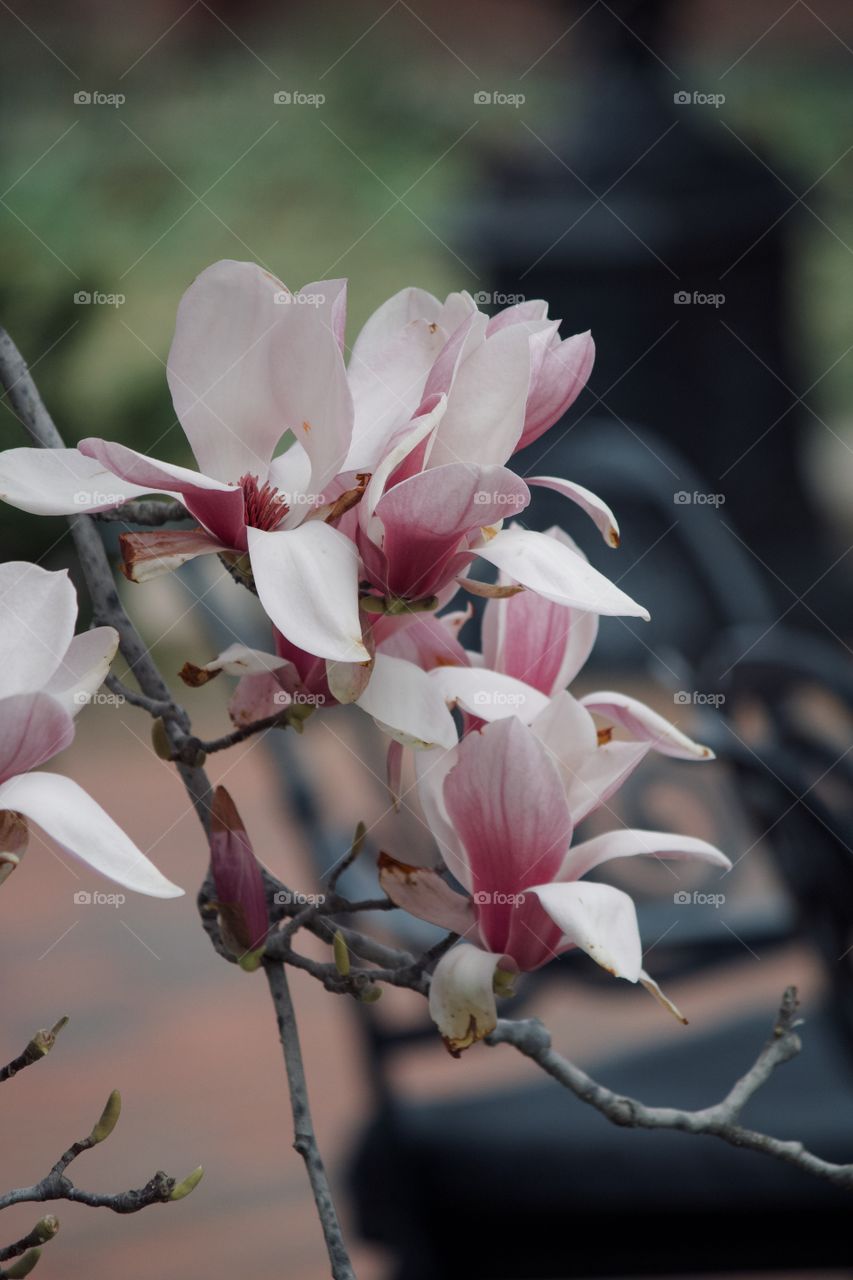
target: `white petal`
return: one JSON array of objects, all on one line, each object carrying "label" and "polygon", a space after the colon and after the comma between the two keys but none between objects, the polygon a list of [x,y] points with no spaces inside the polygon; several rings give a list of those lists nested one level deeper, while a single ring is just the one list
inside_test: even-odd
[{"label": "white petal", "polygon": [[638,616],[648,620],[648,612],[629,597],[570,548],[545,534],[512,526],[501,531],[489,541],[475,550],[477,555],[495,565],[514,580],[554,602],[604,615]]},{"label": "white petal", "polygon": [[57,669],[71,642],[77,614],[76,593],[66,571],[49,572],[29,562],[9,561],[0,565],[0,615],[4,624],[0,628],[0,697],[42,689]]},{"label": "white petal", "polygon": [[429,456],[430,468],[458,461],[503,465],[511,455],[522,432],[530,373],[530,353],[528,336],[521,326],[511,326],[499,331],[482,343],[461,363],[448,393],[448,409],[442,420]]},{"label": "white petal", "polygon": [[429,677],[440,690],[446,702],[458,705],[472,715],[489,722],[515,715],[527,724],[548,708],[549,700],[546,695],[522,681],[488,669],[441,666],[430,671]]},{"label": "white petal", "polygon": [[63,515],[106,510],[152,491],[121,479],[110,472],[97,459],[84,456],[75,449],[16,448],[0,453],[0,499],[22,510],[41,515]]},{"label": "white petal", "polygon": [[604,833],[578,844],[569,850],[559,874],[561,879],[578,879],[592,869],[614,858],[640,856],[649,856],[670,860],[696,860],[727,870],[731,868],[731,862],[719,849],[702,839],[676,834],[625,828]]},{"label": "white petal", "polygon": [[269,673],[289,664],[287,660],[276,655],[248,647],[239,643],[234,643],[221,652],[216,658],[203,665],[200,669],[213,674],[223,671],[229,675],[239,677]]},{"label": "white petal", "polygon": [[247,529],[252,569],[261,604],[273,623],[292,644],[316,656],[348,662],[370,660],[362,640],[358,593],[359,557],[354,544],[340,532],[320,521],[310,521],[295,529],[271,532],[251,528]]},{"label": "white petal", "polygon": [[609,885],[585,882],[555,883],[538,886],[525,891],[537,894],[548,916],[564,931],[565,940],[586,952],[593,960],[615,976],[636,982],[642,972],[642,950],[634,903],[628,894]]},{"label": "white petal", "polygon": [[379,653],[375,659],[374,670],[366,689],[357,700],[357,704],[370,715],[397,740],[405,744],[426,748],[441,746],[448,749],[457,743],[457,730],[440,691],[427,674],[410,662]]},{"label": "white petal", "polygon": [[102,626],[74,636],[58,668],[44,687],[44,691],[51,694],[65,706],[72,716],[76,716],[102,684],[117,650],[119,641],[118,632],[112,627]]},{"label": "white petal", "polygon": [[500,967],[512,972],[512,962],[507,958],[461,942],[441,958],[432,976],[429,995],[429,1012],[441,1033],[449,1052],[456,1055],[493,1032],[497,1022],[497,1013],[494,983],[496,970]]},{"label": "white petal", "polygon": [[471,874],[463,846],[449,817],[444,797],[444,784],[448,774],[458,761],[458,747],[448,750],[417,751],[414,756],[418,795],[427,823],[439,849],[444,863],[462,885],[470,892],[472,888]]},{"label": "white petal", "polygon": [[155,897],[166,898],[181,896],[184,891],[166,879],[97,803],[72,780],[52,773],[39,772],[13,778],[0,785],[0,808],[8,808],[22,813],[65,849],[97,870],[128,889]]}]

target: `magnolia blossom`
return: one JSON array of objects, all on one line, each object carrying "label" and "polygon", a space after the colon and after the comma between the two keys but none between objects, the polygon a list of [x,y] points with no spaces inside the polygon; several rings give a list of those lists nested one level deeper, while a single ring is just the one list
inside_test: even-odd
[{"label": "magnolia blossom", "polygon": [[62,847],[124,887],[156,897],[178,897],[183,891],[165,878],[93,799],[72,780],[49,772],[30,772],[68,746],[74,737],[74,718],[102,683],[118,645],[118,635],[112,627],[99,627],[74,636],[77,607],[75,591],[65,572],[49,572],[23,561],[0,564],[0,602],[5,623],[0,634],[0,882],[7,877],[18,863],[27,845],[27,821],[31,820]]},{"label": "magnolia blossom", "polygon": [[261,868],[256,858],[241,818],[227,790],[222,786],[215,788],[212,806],[209,840],[212,878],[214,882],[221,940],[244,970],[251,972],[259,968],[270,925]]},{"label": "magnolia blossom", "polygon": [[[436,869],[410,867],[384,858],[379,875],[385,891],[400,906],[471,941],[442,958],[433,975],[430,998],[431,1013],[452,1052],[458,1052],[491,1032],[496,1022],[495,979],[500,990],[513,970],[531,971],[577,946],[614,976],[641,983],[677,1013],[642,967],[642,950],[634,905],[628,894],[609,885],[581,880],[586,873],[611,859],[642,854],[667,859],[694,859],[725,869],[731,865],[723,853],[703,840],[653,831],[621,829],[572,845],[573,830],[592,807],[589,785],[579,785],[576,771],[567,772],[532,730],[516,717],[507,717],[468,734],[457,748],[421,767],[419,790],[426,818],[448,866],[465,891],[459,894]],[[583,748],[589,754],[595,751],[594,739]]]}]

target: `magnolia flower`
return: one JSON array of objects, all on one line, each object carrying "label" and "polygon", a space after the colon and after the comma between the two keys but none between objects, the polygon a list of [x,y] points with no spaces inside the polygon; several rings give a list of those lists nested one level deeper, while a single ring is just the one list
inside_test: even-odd
[{"label": "magnolia flower", "polygon": [[0,882],[12,872],[27,846],[26,821],[31,820],[62,847],[126,888],[157,897],[178,897],[183,891],[165,878],[89,795],[70,779],[48,772],[29,773],[69,745],[74,737],[74,718],[102,683],[117,648],[118,636],[112,627],[102,627],[74,636],[77,607],[75,591],[65,572],[49,572],[26,562],[6,562],[0,566],[0,600],[5,624],[0,635],[0,846]]},{"label": "magnolia flower", "polygon": [[[180,499],[199,523],[199,528],[126,534],[122,540],[127,574],[137,582],[174,568],[203,553],[225,553],[235,560],[247,555],[261,604],[292,642],[312,653],[338,660],[365,661],[357,594],[358,556],[352,542],[325,521],[335,515],[323,508],[323,494],[340,471],[350,444],[354,409],[341,350],[345,309],[345,281],[310,284],[295,294],[254,264],[222,261],[202,272],[181,299],[167,369],[175,410],[197,460],[199,472],[152,459],[120,444],[92,438],[81,441],[78,450],[11,450],[0,458],[0,494],[13,505],[45,515],[104,510],[142,493],[165,493]],[[275,450],[288,430],[296,437],[289,450],[275,458]]]},{"label": "magnolia flower", "polygon": [[380,868],[381,885],[398,906],[476,943],[452,951],[440,961],[433,976],[429,1006],[450,1050],[456,1053],[490,1033],[496,1023],[495,976],[500,990],[513,970],[531,971],[572,948],[578,947],[615,976],[643,985],[677,1013],[642,966],[642,950],[634,905],[628,894],[609,885],[581,880],[586,873],[613,858],[642,855],[668,859],[692,858],[725,869],[730,861],[712,845],[692,837],[630,829],[612,831],[572,846],[573,829],[588,810],[583,795],[577,804],[559,766],[533,732],[516,717],[508,717],[467,735],[457,748],[420,775],[419,788],[425,814],[447,864],[466,892],[458,894],[436,869],[410,867],[383,858]]},{"label": "magnolia flower", "polygon": [[261,868],[257,860],[237,809],[225,788],[220,786],[215,789],[212,807],[209,839],[211,872],[215,887],[220,934],[225,945],[244,970],[252,972],[259,967],[270,925]]}]

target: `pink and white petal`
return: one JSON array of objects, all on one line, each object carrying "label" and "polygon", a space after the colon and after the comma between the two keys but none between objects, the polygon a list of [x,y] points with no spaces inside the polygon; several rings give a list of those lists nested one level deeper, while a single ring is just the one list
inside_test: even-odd
[{"label": "pink and white petal", "polygon": [[447,404],[446,397],[431,397],[422,405],[407,426],[394,437],[378,462],[370,480],[359,510],[359,517],[367,535],[378,545],[382,535],[382,523],[373,514],[385,491],[386,484],[394,472],[410,453],[432,433],[446,410]]},{"label": "pink and white petal", "polygon": [[430,1016],[437,1026],[449,1052],[455,1056],[490,1034],[497,1024],[497,1010],[495,992],[495,976],[498,968],[512,974],[516,968],[510,957],[482,950],[462,942],[444,955],[438,963],[431,979],[429,997]]},{"label": "pink and white petal", "polygon": [[449,817],[444,794],[445,779],[458,760],[458,747],[449,750],[437,749],[430,751],[418,751],[413,754],[418,796],[425,818],[445,864],[459,882],[470,892],[471,888],[471,876],[466,854],[458,834]]},{"label": "pink and white petal", "polygon": [[580,485],[558,477],[537,476],[527,478],[527,484],[549,489],[559,493],[579,506],[592,520],[598,529],[604,541],[612,548],[618,548],[620,544],[620,533],[615,517],[606,503],[593,492]]},{"label": "pink and white petal", "polygon": [[56,699],[44,692],[16,694],[0,699],[0,780],[23,774],[50,759],[70,744],[74,736],[73,720],[68,710]]},{"label": "pink and white petal", "polygon": [[435,747],[452,748],[457,742],[456,726],[440,692],[427,674],[410,662],[378,653],[370,681],[356,703],[394,738],[404,744],[427,749]]},{"label": "pink and white petal", "polygon": [[488,722],[515,715],[527,725],[549,707],[548,697],[525,682],[492,670],[482,668],[442,665],[430,671],[430,678],[441,692],[444,701]]},{"label": "pink and white petal", "polygon": [[184,891],[166,879],[101,807],[71,779],[47,772],[39,772],[12,778],[0,785],[0,809],[11,809],[23,814],[66,850],[125,888],[154,897],[167,898],[181,896]]},{"label": "pink and white petal", "polygon": [[265,478],[266,470],[286,426],[274,376],[275,364],[293,329],[298,326],[309,305],[281,305],[282,298],[292,297],[279,281],[254,263],[223,260],[203,270],[184,294],[178,308],[175,332],[168,359],[167,375],[177,417],[183,426],[201,470],[219,480],[236,482],[245,472]]},{"label": "pink and white petal", "polygon": [[[469,657],[456,637],[459,627],[452,624],[447,625],[446,617],[425,614],[416,616],[405,625],[393,630],[379,642],[379,651],[390,656],[404,659],[415,664],[425,671],[440,667],[470,665]],[[460,614],[463,623],[467,615]]]},{"label": "pink and white petal", "polygon": [[[528,400],[523,433],[517,447],[521,448],[533,443],[566,412],[585,386],[591,372],[595,356],[595,345],[589,331],[570,336],[561,342],[550,342],[547,334],[537,334],[531,339],[533,364],[537,372],[531,380],[531,391]],[[541,344],[541,352],[534,351],[537,344]]]},{"label": "pink and white petal", "polygon": [[545,534],[513,526],[502,530],[489,541],[474,549],[476,555],[495,565],[509,577],[557,604],[605,615],[638,616],[648,620],[648,611],[634,601],[571,549]]},{"label": "pink and white petal", "polygon": [[362,641],[358,593],[359,557],[354,544],[340,532],[320,521],[311,521],[291,530],[269,532],[251,528],[247,530],[253,575],[261,604],[275,626],[293,645],[315,656],[347,662],[368,661],[370,657]]},{"label": "pink and white petal", "polygon": [[612,975],[637,983],[642,971],[642,949],[634,902],[626,892],[608,885],[585,881],[568,883],[545,883],[530,887],[529,892],[538,896],[546,913],[563,932],[563,949],[576,945]]},{"label": "pink and white petal", "polygon": [[181,466],[152,459],[119,443],[89,437],[79,443],[80,451],[135,485],[143,492],[158,492],[180,497],[194,516],[215,536],[231,547],[241,549],[244,545],[244,503],[242,490],[234,484],[228,484]]},{"label": "pink and white petal", "polygon": [[313,305],[324,322],[331,330],[341,351],[344,352],[347,309],[347,288],[348,282],[346,277],[312,282],[304,285],[299,291],[298,297],[311,300],[300,305]]},{"label": "pink and white petal", "polygon": [[402,790],[402,772],[404,752],[403,744],[391,738],[389,742],[386,758],[386,773],[387,785],[394,809],[397,814],[400,810]]},{"label": "pink and white petal", "polygon": [[[239,728],[278,714],[284,710],[291,700],[292,695],[283,688],[282,680],[273,673],[243,676],[239,681],[234,693],[228,703],[228,713],[233,723]],[[295,677],[295,667],[291,670]]]},{"label": "pink and white petal", "polygon": [[21,510],[40,515],[64,515],[107,510],[151,491],[147,488],[131,484],[108,471],[97,459],[84,456],[76,449],[14,448],[0,453],[0,499]]},{"label": "pink and white petal", "polygon": [[531,724],[532,731],[558,769],[567,790],[586,761],[599,750],[596,729],[592,717],[579,701],[566,691],[562,691],[551,699],[547,699]]},{"label": "pink and white petal", "polygon": [[457,749],[457,763],[445,779],[444,796],[447,813],[465,850],[484,946],[505,950],[514,907],[511,898],[531,886],[550,880],[558,871],[571,840],[572,822],[559,774],[539,741],[516,717],[510,717],[486,725],[482,730],[467,734]]},{"label": "pink and white petal", "polygon": [[112,627],[102,626],[74,636],[59,666],[43,689],[62,703],[74,718],[103,683],[118,647],[119,639],[118,632]]},{"label": "pink and white petal", "polygon": [[[248,647],[240,643],[234,643],[221,652],[217,657],[200,666],[191,665],[193,671],[206,673],[211,677],[223,672],[231,676],[239,677],[268,674],[289,665],[287,660],[271,653]],[[207,683],[203,679],[198,683]]]},{"label": "pink and white petal", "polygon": [[0,697],[24,691],[37,691],[44,686],[58,667],[72,640],[77,614],[76,593],[66,571],[51,572],[29,562],[8,561],[0,565],[0,614],[4,622],[0,630]]},{"label": "pink and white petal", "polygon": [[463,935],[476,928],[476,919],[469,897],[452,888],[437,869],[406,865],[383,852],[379,857],[379,886],[397,906],[415,916],[450,932]]},{"label": "pink and white petal", "polygon": [[583,705],[592,713],[623,728],[636,740],[647,742],[656,750],[662,754],[689,760],[706,760],[715,758],[710,748],[694,741],[651,708],[639,701],[626,695],[611,691],[590,693],[582,698]]},{"label": "pink and white petal", "polygon": [[728,857],[710,843],[694,837],[661,832],[623,828],[596,836],[571,848],[567,854],[559,873],[560,880],[577,880],[591,870],[614,858],[641,856],[649,856],[667,860],[696,860],[728,871],[732,865]]},{"label": "pink and white petal", "polygon": [[650,749],[649,743],[612,741],[602,745],[583,759],[567,782],[567,797],[576,827],[594,811],[607,803],[646,757]]},{"label": "pink and white petal", "polygon": [[516,324],[524,325],[539,324],[548,320],[548,303],[543,300],[524,300],[526,301],[505,307],[489,319],[486,332],[488,337],[503,328]]},{"label": "pink and white petal", "polygon": [[119,541],[123,562],[122,568],[125,575],[131,582],[142,583],[166,573],[173,572],[186,563],[202,555],[217,553],[229,550],[228,546],[214,538],[202,528],[186,530],[157,530],[120,534]]},{"label": "pink and white petal", "polygon": [[522,327],[510,326],[499,331],[473,351],[459,366],[448,394],[448,408],[437,430],[429,456],[429,467],[456,462],[503,465],[515,449],[522,431],[530,374],[529,339]]}]

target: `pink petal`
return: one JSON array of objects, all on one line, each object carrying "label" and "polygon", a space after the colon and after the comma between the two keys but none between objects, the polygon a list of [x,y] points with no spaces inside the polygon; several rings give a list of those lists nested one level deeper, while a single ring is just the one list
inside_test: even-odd
[{"label": "pink petal", "polygon": [[380,652],[395,657],[404,659],[415,664],[425,671],[444,666],[469,666],[469,657],[457,638],[451,626],[446,625],[445,618],[429,614],[416,615],[404,626],[398,628],[378,643]]},{"label": "pink petal", "polygon": [[548,880],[556,873],[571,839],[572,823],[559,774],[539,742],[517,718],[511,717],[488,724],[479,732],[468,734],[457,749],[457,763],[445,779],[444,796],[447,812],[463,846],[470,871],[471,890],[484,943],[495,950],[506,950],[514,899],[528,887]]},{"label": "pink petal", "polygon": [[452,888],[438,871],[432,868],[411,866],[395,859],[386,853],[381,853],[379,859],[379,882],[382,889],[395,904],[415,916],[450,932],[464,935],[477,927],[470,899]]},{"label": "pink petal", "polygon": [[580,843],[569,850],[559,873],[560,880],[576,880],[594,868],[614,858],[640,856],[650,856],[668,860],[696,860],[727,870],[731,868],[731,861],[716,847],[701,839],[668,833],[623,828],[606,833]]},{"label": "pink petal", "polygon": [[524,429],[516,448],[522,448],[534,442],[551,426],[558,421],[578,396],[588,380],[594,362],[595,348],[590,332],[570,336],[560,343],[550,343],[546,334],[535,335],[531,340],[534,373],[526,408]]},{"label": "pink petal", "polygon": [[303,305],[314,305],[319,316],[330,329],[342,353],[345,348],[345,337],[347,310],[347,288],[348,282],[345,277],[336,279],[317,281],[306,284],[299,290],[298,296],[307,300]]},{"label": "pink petal", "polygon": [[638,700],[616,692],[605,691],[588,694],[582,700],[584,706],[592,713],[623,728],[636,740],[650,743],[653,748],[663,754],[688,760],[713,759],[714,755],[710,748],[695,742],[656,712]]},{"label": "pink petal", "polygon": [[638,616],[648,620],[648,612],[629,597],[572,550],[544,534],[513,526],[502,530],[489,541],[476,548],[476,555],[495,565],[509,577],[553,602],[604,615]]},{"label": "pink petal", "polygon": [[591,518],[607,544],[615,549],[620,546],[620,533],[615,517],[609,507],[596,494],[580,485],[558,477],[539,476],[526,478],[528,484],[546,488],[557,492],[574,502]]},{"label": "pink petal", "polygon": [[269,919],[262,872],[237,809],[225,788],[219,785],[214,792],[209,840],[211,869],[219,911],[220,926],[225,944],[247,969],[258,967],[256,954],[264,945],[269,929]]},{"label": "pink petal", "polygon": [[44,692],[14,694],[0,699],[0,782],[15,775],[23,774],[48,760],[70,744],[74,736],[74,724],[69,711],[56,699]]},{"label": "pink petal", "polygon": [[488,320],[486,332],[488,336],[512,324],[539,324],[547,320],[548,306],[547,302],[543,300],[527,300],[505,307]]}]

